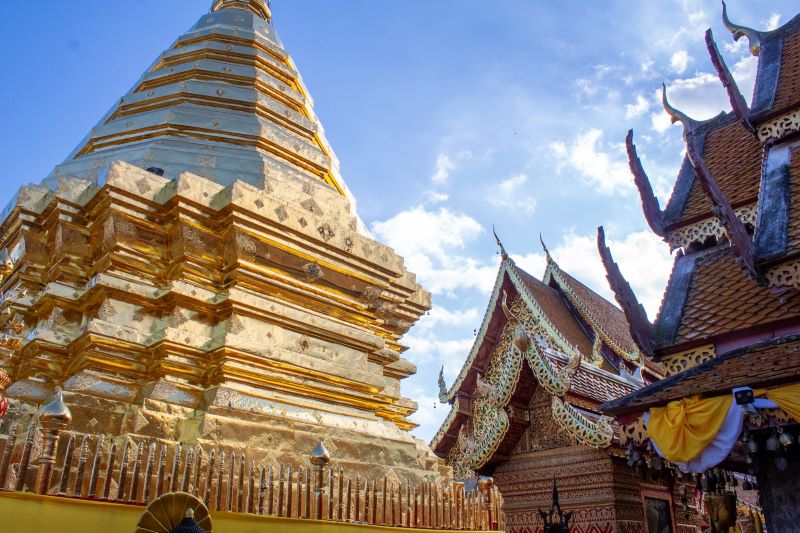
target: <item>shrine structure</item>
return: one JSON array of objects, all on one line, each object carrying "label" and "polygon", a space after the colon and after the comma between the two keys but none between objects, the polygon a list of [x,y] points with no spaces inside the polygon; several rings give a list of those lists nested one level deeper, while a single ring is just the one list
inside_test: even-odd
[{"label": "shrine structure", "polygon": [[570,530],[576,533],[663,531],[654,527],[668,524],[672,531],[693,532],[699,519],[690,503],[693,488],[680,474],[674,475],[659,460],[648,464],[626,460],[627,441],[616,433],[616,421],[600,414],[598,405],[632,393],[662,376],[660,367],[647,361],[632,337],[624,312],[560,268],[545,247],[548,265],[541,281],[518,267],[499,242],[502,260],[484,319],[462,369],[449,390],[440,379],[440,401],[450,403],[450,412],[430,445],[452,467],[458,480],[490,474],[503,495],[509,533],[540,533],[545,524],[539,510],[550,508],[552,484],[557,480],[562,504],[572,512]]},{"label": "shrine structure", "polygon": [[[631,131],[627,141],[630,162],[649,226],[677,253],[660,312],[651,325],[613,261],[600,231],[598,244],[618,299],[636,330],[640,350],[664,366],[667,378],[600,406],[601,412],[618,417],[624,434],[643,447],[655,450],[686,472],[704,473],[704,484],[719,484],[718,467],[756,476],[769,532],[796,531],[800,513],[796,501],[800,468],[795,447],[800,417],[800,278],[798,274],[800,251],[800,150],[800,15],[773,31],[759,31],[732,23],[723,4],[723,20],[735,40],[744,38],[759,61],[752,103],[747,105],[709,30],[705,39],[713,63],[730,98],[732,111],[704,121],[695,120],[670,105],[664,92],[664,105],[674,121],[682,124],[687,151],[671,197],[665,209],[661,209],[637,155]],[[712,524],[718,532],[732,525],[735,487],[727,485],[707,499]]]},{"label": "shrine structure", "polygon": [[[216,0],[207,14],[175,41],[41,184],[22,187],[0,216],[0,263],[2,277],[0,357],[0,384],[12,405],[0,424],[0,490],[26,491],[110,502],[145,503],[167,491],[192,492],[217,511],[410,527],[497,529],[502,523],[500,494],[487,483],[471,493],[452,481],[451,471],[425,444],[408,433],[417,404],[401,395],[400,381],[417,370],[403,355],[402,336],[430,306],[430,297],[392,249],[372,239],[363,228],[300,75],[277,35],[266,0]],[[34,513],[17,530],[32,531],[42,518]]]}]

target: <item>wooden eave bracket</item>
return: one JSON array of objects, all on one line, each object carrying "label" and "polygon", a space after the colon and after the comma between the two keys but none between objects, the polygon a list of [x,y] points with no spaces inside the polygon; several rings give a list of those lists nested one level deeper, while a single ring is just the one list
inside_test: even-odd
[{"label": "wooden eave bracket", "polygon": [[753,247],[753,242],[743,223],[736,215],[730,203],[712,175],[702,156],[702,149],[699,145],[699,137],[690,134],[687,138],[687,154],[698,178],[701,186],[712,202],[712,210],[714,214],[718,218],[725,229],[732,247],[745,271],[754,279],[758,280],[762,278],[756,268]]}]

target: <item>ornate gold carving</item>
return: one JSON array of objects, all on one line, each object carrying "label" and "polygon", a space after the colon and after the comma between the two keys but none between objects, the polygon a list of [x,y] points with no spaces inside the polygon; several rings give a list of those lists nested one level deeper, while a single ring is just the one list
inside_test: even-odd
[{"label": "ornate gold carving", "polygon": [[770,287],[790,287],[796,289],[800,288],[800,260],[796,260],[778,264],[766,271],[765,276]]},{"label": "ornate gold carving", "polygon": [[588,362],[597,368],[599,368],[603,365],[604,358],[602,354],[602,348],[603,342],[601,337],[599,333],[595,331],[595,338],[593,343],[592,352],[592,358]]},{"label": "ornate gold carving", "polygon": [[602,416],[595,422],[580,413],[568,403],[557,396],[552,396],[552,412],[554,417],[559,424],[564,429],[581,444],[595,448],[606,448],[611,445],[614,432],[611,423],[613,419]]},{"label": "ornate gold carving", "polygon": [[[704,243],[708,238],[721,239],[725,234],[725,230],[717,217],[711,217],[690,225],[682,227],[668,234],[668,241],[672,250],[679,248],[685,248],[694,243]],[[757,210],[757,204],[742,207],[735,210],[737,217],[745,224],[755,225]]]},{"label": "ornate gold carving", "polygon": [[[513,325],[510,321],[506,325],[496,346],[485,374],[477,379],[478,396],[473,402],[473,415],[468,423],[460,428],[457,443],[451,450],[447,460],[450,465],[460,465],[470,470],[480,468],[491,456],[499,445],[508,430],[509,420],[505,408],[517,384],[523,359],[513,345]],[[524,312],[524,304],[518,297],[512,306],[515,312]]]},{"label": "ornate gold carving", "polygon": [[564,369],[560,369],[553,365],[544,352],[550,348],[545,338],[537,335],[536,342],[532,341],[528,326],[535,328],[537,325],[527,312],[528,324],[524,324],[506,305],[506,296],[504,292],[501,305],[510,325],[514,328],[514,344],[516,348],[524,356],[541,386],[551,394],[561,396],[569,390],[571,383],[571,378],[581,365],[581,355],[571,358]]},{"label": "ornate gold carving", "polygon": [[645,442],[649,439],[644,419],[641,415],[631,424],[622,426],[621,424],[618,430],[618,434],[621,446],[625,446],[629,443],[633,443],[639,445]]},{"label": "ornate gold carving", "polygon": [[606,333],[597,320],[589,311],[582,300],[577,296],[561,274],[560,268],[552,261],[549,265],[549,270],[572,305],[589,324],[595,333],[599,335],[600,339],[618,355],[624,359],[632,363],[638,364],[641,359],[638,350],[634,346],[634,351],[630,353],[625,349],[614,339]]},{"label": "ornate gold carving", "polygon": [[675,375],[712,359],[715,357],[715,348],[713,344],[702,346],[682,352],[663,356],[661,362],[668,376]]},{"label": "ornate gold carving", "polygon": [[768,122],[765,123],[758,127],[758,136],[761,142],[765,142],[769,140],[778,140],[790,133],[800,131],[800,110],[794,110]]}]

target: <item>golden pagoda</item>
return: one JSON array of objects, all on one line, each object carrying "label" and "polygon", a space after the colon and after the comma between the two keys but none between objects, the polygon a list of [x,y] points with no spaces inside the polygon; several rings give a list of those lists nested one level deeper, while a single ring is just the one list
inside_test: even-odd
[{"label": "golden pagoda", "polygon": [[0,430],[7,434],[11,420],[27,421],[60,390],[73,418],[61,438],[102,434],[133,450],[142,443],[223,448],[235,457],[242,453],[257,463],[308,465],[308,452],[321,440],[341,467],[372,477],[387,476],[399,482],[439,479],[450,471],[428,446],[407,433],[417,404],[401,395],[400,382],[416,370],[404,357],[400,338],[430,306],[430,298],[392,249],[370,238],[359,219],[302,79],[272,26],[270,9],[264,0],[216,0],[208,14],[174,42],[41,184],[22,187],[2,214],[2,354],[0,364],[12,381],[5,391],[12,406]]}]

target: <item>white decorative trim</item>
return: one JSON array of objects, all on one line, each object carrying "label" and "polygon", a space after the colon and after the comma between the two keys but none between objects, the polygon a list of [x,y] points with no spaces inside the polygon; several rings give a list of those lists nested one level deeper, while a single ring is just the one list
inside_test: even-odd
[{"label": "white decorative trim", "polygon": [[800,289],[800,260],[795,260],[778,264],[770,268],[765,274],[766,279],[769,287],[790,287],[796,289]]},{"label": "white decorative trim", "polygon": [[[725,234],[725,230],[720,221],[717,217],[711,217],[691,225],[682,227],[668,234],[668,240],[672,252],[679,248],[686,248],[694,243],[702,243],[711,237],[718,239],[722,238]],[[757,212],[757,204],[756,203],[739,208],[735,210],[737,217],[745,224],[755,225]]]},{"label": "white decorative trim", "polygon": [[800,131],[800,110],[795,110],[779,117],[769,122],[762,124],[758,129],[758,135],[759,139],[762,143],[768,140],[777,140],[782,138],[790,132]]}]

